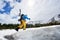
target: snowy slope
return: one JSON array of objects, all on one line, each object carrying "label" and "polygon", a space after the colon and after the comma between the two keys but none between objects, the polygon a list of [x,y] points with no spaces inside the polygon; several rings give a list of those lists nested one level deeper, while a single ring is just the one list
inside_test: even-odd
[{"label": "snowy slope", "polygon": [[13,30],[7,29],[5,30],[0,30],[0,40],[8,40],[3,37],[6,35],[10,35],[15,33],[16,31],[12,29]]},{"label": "snowy slope", "polygon": [[[8,40],[60,40],[60,25],[56,25],[52,26],[45,27],[35,28],[29,28],[25,30],[20,29],[17,33],[16,31],[12,29],[13,30],[1,30],[0,33],[1,36],[0,37],[1,40],[5,40],[5,39]],[[6,39],[6,38],[7,38],[8,39]]]}]

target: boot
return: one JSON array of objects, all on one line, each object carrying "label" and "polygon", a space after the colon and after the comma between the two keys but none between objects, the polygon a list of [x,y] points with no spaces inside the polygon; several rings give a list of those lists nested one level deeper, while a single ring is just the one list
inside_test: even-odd
[{"label": "boot", "polygon": [[18,31],[20,29],[18,27],[14,30]]}]

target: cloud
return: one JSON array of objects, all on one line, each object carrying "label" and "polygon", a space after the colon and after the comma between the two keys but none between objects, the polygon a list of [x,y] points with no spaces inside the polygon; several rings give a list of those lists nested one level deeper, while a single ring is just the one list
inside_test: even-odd
[{"label": "cloud", "polygon": [[17,2],[21,2],[21,0],[16,0]]},{"label": "cloud", "polygon": [[[0,19],[6,20],[4,22],[6,23],[18,23],[17,19],[18,20],[19,9],[21,9],[22,10],[22,13],[27,14],[31,18],[31,21],[38,21],[38,20],[42,20],[43,22],[48,22],[49,19],[51,19],[52,17],[55,16],[55,15],[60,13],[60,0],[23,0],[20,2],[20,0],[9,0],[10,2],[11,7],[15,7],[11,11],[9,15],[6,15],[5,13],[0,15],[1,18]],[[5,4],[2,1],[0,1],[1,4],[0,4],[0,8],[1,10],[5,11],[2,9],[3,8],[3,5],[5,6]],[[8,1],[8,0],[7,0]],[[17,2],[16,2],[17,1]],[[20,2],[20,3],[19,2]],[[3,4],[3,5],[2,5]],[[2,16],[2,17],[1,16]],[[6,18],[5,17],[6,17]]]},{"label": "cloud", "polygon": [[[60,11],[60,1],[58,0],[24,0],[21,2],[22,6],[21,4],[22,7],[21,8],[23,12],[23,13],[27,13],[29,17],[31,17],[32,22],[33,21],[42,20],[44,22],[46,22],[50,19],[57,14],[59,14],[60,13],[59,9]],[[32,6],[32,4],[33,4],[33,5]]]},{"label": "cloud", "polygon": [[8,2],[4,1],[5,5],[2,9],[5,11],[0,10],[0,13],[3,14],[3,13],[10,14],[10,12],[13,8],[14,7],[10,7],[10,2]]},{"label": "cloud", "polygon": [[[6,0],[7,2],[10,2],[10,4],[7,3],[6,6],[3,1],[0,1],[1,4],[0,5],[1,7],[0,7],[0,10],[2,10],[2,11],[0,11],[0,23],[7,23],[8,24],[8,23],[14,23],[15,25],[16,23],[20,23],[18,21],[19,8],[18,5],[20,4],[18,2],[14,2],[15,0],[12,1],[12,0],[11,1],[8,1]],[[15,7],[10,11],[10,5],[11,7]],[[9,14],[5,13],[9,11]],[[2,9],[4,7],[5,10]],[[6,11],[6,12],[3,12],[3,11]],[[2,4],[4,4],[4,6]],[[8,4],[8,5],[7,4]],[[12,4],[12,5],[11,5]],[[1,5],[2,5],[2,6]],[[4,6],[5,6],[5,7]],[[18,7],[18,8],[17,7]],[[2,14],[3,13],[3,14]]]}]

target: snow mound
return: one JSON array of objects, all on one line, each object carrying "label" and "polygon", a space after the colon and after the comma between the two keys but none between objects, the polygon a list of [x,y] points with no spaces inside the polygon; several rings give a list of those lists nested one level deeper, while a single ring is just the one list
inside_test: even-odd
[{"label": "snow mound", "polygon": [[20,30],[17,32],[13,34],[4,36],[6,38],[9,40],[60,40],[60,25],[56,25],[54,26],[43,27],[35,28],[29,28],[25,30]]}]

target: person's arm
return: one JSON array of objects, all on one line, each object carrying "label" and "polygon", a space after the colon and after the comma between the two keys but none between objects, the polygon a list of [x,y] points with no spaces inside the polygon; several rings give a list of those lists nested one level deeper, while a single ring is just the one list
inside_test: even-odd
[{"label": "person's arm", "polygon": [[28,15],[25,15],[25,18],[29,20],[31,19],[26,16]]}]

